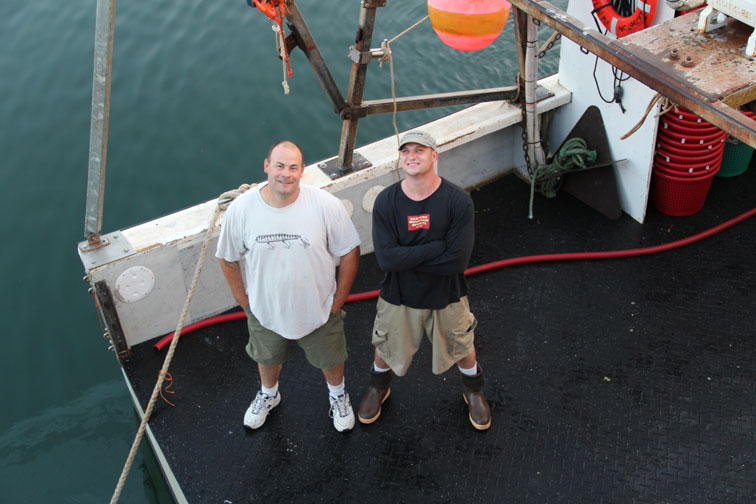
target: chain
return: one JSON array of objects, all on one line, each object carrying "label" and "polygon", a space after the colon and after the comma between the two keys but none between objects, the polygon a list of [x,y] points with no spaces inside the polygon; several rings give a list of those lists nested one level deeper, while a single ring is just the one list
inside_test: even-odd
[{"label": "chain", "polygon": [[543,58],[548,51],[553,48],[555,42],[561,39],[561,34],[555,31],[552,34],[546,42],[540,49],[536,57],[539,59]]},{"label": "chain", "polygon": [[522,118],[521,123],[521,127],[522,131],[521,135],[523,142],[522,147],[527,171],[531,179],[533,178],[534,172],[528,150],[527,126],[526,128],[527,120],[525,95],[521,81],[521,77],[518,73],[516,80],[518,87],[518,95]]}]

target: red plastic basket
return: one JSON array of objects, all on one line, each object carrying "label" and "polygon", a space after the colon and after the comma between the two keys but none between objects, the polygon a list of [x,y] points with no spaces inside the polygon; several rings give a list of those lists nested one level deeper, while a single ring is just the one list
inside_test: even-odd
[{"label": "red plastic basket", "polygon": [[697,115],[691,112],[683,107],[678,105],[670,110],[661,117],[666,118],[672,118],[676,119],[680,121],[684,121],[694,123],[701,123],[710,124]]},{"label": "red plastic basket", "polygon": [[651,197],[653,205],[659,212],[673,216],[685,216],[692,215],[700,211],[704,204],[714,176],[717,170],[713,170],[708,175],[691,179],[669,175],[658,170],[654,170],[652,174],[652,193]]},{"label": "red plastic basket", "polygon": [[695,172],[685,172],[669,168],[658,163],[655,163],[653,167],[653,171],[658,171],[667,175],[687,180],[696,180],[708,177],[713,173],[718,173],[721,168],[713,168],[709,170],[699,170]]},{"label": "red plastic basket", "polygon": [[660,129],[667,130],[685,135],[696,136],[702,136],[714,134],[722,130],[706,122],[698,123],[693,122],[685,123],[672,120],[666,120],[666,118],[660,121]]},{"label": "red plastic basket", "polygon": [[723,150],[725,146],[725,142],[700,149],[689,145],[674,144],[665,139],[659,138],[656,146],[658,151],[659,147],[668,153],[680,156],[685,156],[690,158],[694,158],[713,155],[713,153]]},{"label": "red plastic basket", "polygon": [[687,143],[683,144],[675,141],[663,135],[658,135],[657,140],[657,144],[661,144],[670,152],[675,152],[669,149],[676,149],[683,153],[691,155],[705,155],[716,150],[724,148],[724,142],[715,142],[704,145]]},{"label": "red plastic basket", "polygon": [[669,112],[660,117],[663,121],[673,122],[682,125],[692,127],[699,126],[708,127],[712,127],[713,125],[697,116],[692,116],[680,114],[676,114],[672,112]]},{"label": "red plastic basket", "polygon": [[666,129],[660,129],[659,132],[658,137],[668,140],[675,145],[677,144],[700,147],[706,147],[720,143],[722,143],[726,137],[726,133],[721,131],[712,134],[704,135],[685,135]]},{"label": "red plastic basket", "polygon": [[706,162],[693,162],[680,163],[669,161],[659,155],[659,153],[656,153],[653,159],[654,166],[660,166],[680,176],[693,175],[698,175],[719,169],[721,164],[721,153],[717,154],[716,158]]},{"label": "red plastic basket", "polygon": [[679,149],[668,148],[664,145],[658,144],[655,154],[665,161],[685,165],[693,165],[704,164],[709,165],[721,162],[724,147],[718,147],[702,154],[685,152],[681,154]]}]

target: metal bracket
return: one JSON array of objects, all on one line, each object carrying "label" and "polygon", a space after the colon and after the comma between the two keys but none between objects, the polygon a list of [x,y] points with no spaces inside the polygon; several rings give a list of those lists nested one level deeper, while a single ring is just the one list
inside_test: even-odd
[{"label": "metal bracket", "polygon": [[355,46],[349,46],[349,57],[354,63],[359,64],[365,64],[369,63],[373,59],[380,59],[387,53],[383,48],[371,49],[368,51],[360,51],[355,48]]},{"label": "metal bracket", "polygon": [[546,99],[554,96],[554,93],[549,90],[549,89],[544,87],[540,85],[537,85],[536,90],[536,99],[539,101],[544,100]]},{"label": "metal bracket", "polygon": [[117,231],[103,236],[97,245],[91,245],[86,241],[79,243],[78,248],[79,255],[87,271],[94,268],[125,257],[135,254],[136,252],[128,241],[120,232]]},{"label": "metal bracket", "polygon": [[94,290],[100,310],[107,328],[107,336],[110,340],[114,350],[119,359],[125,359],[130,353],[118,315],[112,295],[105,281],[94,282]]},{"label": "metal bracket", "polygon": [[79,245],[79,249],[83,252],[87,253],[95,251],[101,249],[110,245],[110,241],[105,237],[97,235],[93,235],[85,242],[81,242]]},{"label": "metal bracket", "polygon": [[332,179],[334,180],[344,175],[370,167],[372,164],[358,152],[354,150],[353,154],[351,167],[343,167],[339,165],[338,157],[335,157],[323,162],[318,163],[318,167]]},{"label": "metal bracket", "polygon": [[366,64],[371,60],[372,56],[370,51],[360,51],[355,48],[355,46],[349,46],[349,57],[354,63],[359,64]]}]

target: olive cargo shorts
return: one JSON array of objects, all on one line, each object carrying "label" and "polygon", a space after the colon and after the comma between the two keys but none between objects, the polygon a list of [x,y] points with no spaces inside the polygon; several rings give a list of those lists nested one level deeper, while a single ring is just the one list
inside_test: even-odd
[{"label": "olive cargo shorts", "polygon": [[246,349],[248,355],[257,362],[265,366],[275,366],[283,363],[287,359],[289,343],[296,342],[304,351],[307,359],[310,364],[320,369],[332,369],[342,364],[347,358],[347,354],[343,323],[346,313],[343,309],[338,313],[330,315],[325,324],[299,339],[290,340],[262,326],[247,306],[246,312],[250,337]]}]

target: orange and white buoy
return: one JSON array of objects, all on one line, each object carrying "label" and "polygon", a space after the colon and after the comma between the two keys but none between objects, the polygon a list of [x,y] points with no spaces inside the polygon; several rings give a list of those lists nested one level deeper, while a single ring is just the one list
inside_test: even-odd
[{"label": "orange and white buoy", "polygon": [[505,27],[511,7],[510,1],[505,0],[428,0],[428,12],[431,23],[436,33],[446,45],[461,51],[476,51],[489,45],[495,40]]}]

